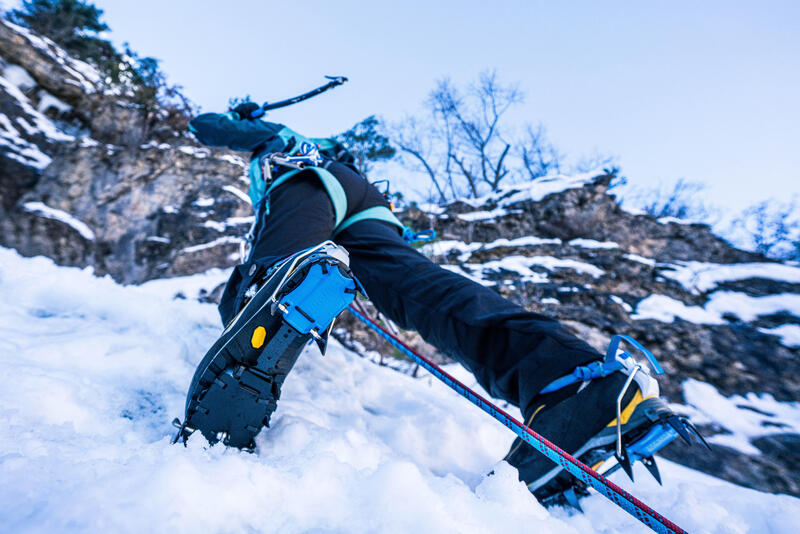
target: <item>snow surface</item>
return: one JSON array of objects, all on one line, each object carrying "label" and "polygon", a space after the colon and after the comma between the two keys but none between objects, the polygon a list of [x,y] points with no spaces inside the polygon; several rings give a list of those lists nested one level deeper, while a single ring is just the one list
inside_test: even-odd
[{"label": "snow surface", "polygon": [[215,202],[215,198],[200,198],[193,202],[194,205],[198,207],[208,207],[213,206]]},{"label": "snow surface", "polygon": [[[3,76],[0,76],[0,87],[17,102],[24,112],[33,122],[33,125],[24,117],[16,117],[16,124],[24,130],[27,135],[32,136],[39,134],[54,142],[73,141],[74,137],[63,132],[47,117],[32,106],[28,97],[21,91],[36,83],[25,70],[15,65],[9,65],[3,71]],[[5,114],[0,114],[0,145],[9,148],[5,155],[25,165],[39,169],[43,169],[50,164],[51,158],[46,154],[35,144],[23,138],[20,131]],[[56,105],[52,101],[49,105]]]},{"label": "snow surface", "polygon": [[654,268],[657,262],[653,259],[634,254],[624,254],[623,257],[629,260],[646,265]]},{"label": "snow surface", "polygon": [[2,76],[12,84],[23,90],[29,90],[35,88],[38,84],[23,67],[13,64],[9,64],[2,70]]},{"label": "snow surface", "polygon": [[626,301],[620,297],[616,295],[610,295],[609,298],[614,302],[622,307],[625,311],[629,313],[633,312],[633,308]]},{"label": "snow surface", "polygon": [[511,239],[501,238],[489,243],[476,242],[468,243],[456,240],[441,240],[422,246],[419,251],[429,256],[446,256],[452,252],[459,252],[459,261],[463,262],[467,261],[474,252],[480,250],[488,250],[500,247],[518,247],[548,245],[559,245],[563,242],[557,238],[543,238],[532,236]]},{"label": "snow surface", "polygon": [[636,313],[630,318],[637,320],[653,319],[663,322],[671,323],[677,318],[698,324],[724,324],[725,322],[722,317],[699,306],[689,306],[680,301],[667,296],[654,294],[640,301],[636,307]]},{"label": "snow surface", "polygon": [[569,189],[579,188],[594,181],[597,177],[606,174],[601,169],[569,176],[561,175],[546,176],[535,180],[516,185],[501,188],[497,191],[477,198],[463,198],[458,200],[476,208],[482,207],[491,202],[496,202],[500,208],[524,201],[539,201],[551,194],[563,192]]},{"label": "snow surface", "polygon": [[699,324],[725,324],[724,315],[736,316],[740,320],[748,322],[762,316],[785,312],[800,318],[800,294],[794,294],[788,293],[755,297],[740,292],[728,291],[718,291],[711,294],[708,301],[703,307],[687,305],[680,301],[664,295],[652,295],[640,301],[636,308],[636,314],[632,318],[637,320],[648,319],[653,319],[665,322],[672,322],[677,317],[687,321]]},{"label": "snow surface", "polygon": [[686,413],[695,424],[713,423],[727,431],[707,438],[709,442],[727,446],[738,450],[746,454],[757,455],[762,452],[750,443],[751,439],[772,434],[800,433],[800,402],[778,402],[772,395],[749,393],[744,396],[738,395],[726,397],[719,393],[714,386],[694,379],[687,379],[683,384],[684,397],[689,406],[676,406],[676,410]]},{"label": "snow surface", "polygon": [[568,245],[575,247],[594,249],[614,249],[619,248],[619,244],[615,242],[603,241],[603,242],[591,239],[580,238],[576,238],[568,242]]},{"label": "snow surface", "polygon": [[60,113],[65,113],[71,111],[72,107],[46,91],[40,89],[39,94],[40,101],[36,109],[41,113],[46,113],[49,109],[53,108]]},{"label": "snow surface", "polygon": [[508,215],[509,211],[503,208],[499,208],[492,210],[482,210],[473,212],[469,212],[455,215],[460,219],[469,222],[484,220],[494,219]]},{"label": "snow surface", "polygon": [[223,245],[238,244],[242,242],[241,238],[234,236],[223,236],[206,243],[204,243],[183,248],[179,253],[192,253]]},{"label": "snow surface", "polygon": [[692,261],[681,261],[674,264],[666,264],[661,266],[669,269],[659,271],[661,275],[679,282],[688,291],[697,294],[709,291],[722,282],[742,280],[751,278],[768,279],[784,282],[800,284],[800,267],[783,263],[764,262],[728,264],[721,264]]},{"label": "snow surface", "polygon": [[179,151],[188,155],[201,159],[207,158],[211,153],[209,149],[202,147],[197,147],[189,145],[179,146],[178,149]]},{"label": "snow surface", "polygon": [[800,324],[785,324],[771,329],[761,328],[759,330],[764,333],[781,337],[781,343],[790,348],[796,348],[800,347]]},{"label": "snow surface", "polygon": [[86,93],[90,93],[96,91],[98,86],[102,81],[102,77],[97,69],[82,61],[73,58],[51,40],[36,34],[24,27],[14,24],[5,19],[1,22],[21,35],[29,41],[31,45],[50,57],[64,68],[67,73],[71,75],[73,79],[66,78],[64,82],[80,85]]},{"label": "snow surface", "polygon": [[252,203],[248,195],[237,188],[231,185],[225,185],[222,189],[231,193],[241,200],[249,205]]},{"label": "snow surface", "polygon": [[0,113],[0,146],[8,147],[11,151],[6,152],[5,155],[20,162],[24,165],[33,167],[39,169],[43,169],[49,165],[52,160],[48,155],[44,153],[33,143],[29,142],[20,136],[19,132],[12,124],[6,115]]},{"label": "snow surface", "polygon": [[[198,434],[185,447],[170,445],[172,417],[182,415],[186,389],[198,361],[221,331],[215,306],[173,297],[177,290],[188,296],[207,283],[209,291],[224,273],[152,282],[142,287],[124,287],[76,268],[56,267],[48,258],[24,258],[4,248],[0,253],[0,412],[0,518],[5,532],[267,532],[298,533],[305,532],[614,533],[648,532],[643,526],[598,494],[583,500],[584,514],[542,508],[516,478],[516,473],[500,459],[514,437],[507,429],[430,377],[418,380],[361,359],[334,342],[323,358],[313,346],[305,351],[286,383],[270,429],[258,435],[256,454],[209,446]],[[800,512],[800,499],[748,490],[666,461],[659,461],[665,485],[661,488],[637,465],[635,486],[618,473],[611,478],[692,533],[794,533]]]},{"label": "snow surface", "polygon": [[595,278],[605,275],[605,271],[591,264],[571,259],[564,259],[551,256],[533,256],[529,257],[518,255],[510,255],[498,260],[494,260],[480,264],[464,263],[464,268],[470,270],[474,274],[489,272],[509,271],[518,273],[523,281],[538,282],[547,282],[547,277],[542,273],[530,270],[534,266],[539,266],[551,271],[558,269],[569,269],[582,274],[587,274]]},{"label": "snow surface", "polygon": [[46,218],[58,221],[69,226],[78,232],[81,236],[90,241],[95,240],[95,234],[86,224],[70,214],[64,211],[50,207],[41,202],[25,202],[23,208],[27,211]]}]

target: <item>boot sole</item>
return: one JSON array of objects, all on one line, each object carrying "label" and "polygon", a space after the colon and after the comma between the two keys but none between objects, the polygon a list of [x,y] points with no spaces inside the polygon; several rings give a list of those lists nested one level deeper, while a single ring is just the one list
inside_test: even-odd
[{"label": "boot sole", "polygon": [[[313,269],[328,260],[332,266],[339,267],[340,261],[327,255],[321,262],[312,251],[304,257],[295,258],[290,266],[278,269],[235,318],[200,362],[191,383],[187,397],[185,422],[176,439],[186,439],[195,430],[199,430],[212,445],[220,441],[229,446],[251,450],[255,447],[254,438],[264,426],[268,426],[271,414],[275,411],[284,380],[293,367],[302,350],[313,338],[309,331],[314,324],[330,324],[355,295],[355,291],[338,303],[336,309],[315,313],[317,321],[313,321],[303,308],[313,309],[315,288],[309,275]],[[339,273],[340,285],[346,286],[348,280],[355,289],[355,283],[345,268],[334,269]],[[305,323],[297,329],[298,319]]]}]

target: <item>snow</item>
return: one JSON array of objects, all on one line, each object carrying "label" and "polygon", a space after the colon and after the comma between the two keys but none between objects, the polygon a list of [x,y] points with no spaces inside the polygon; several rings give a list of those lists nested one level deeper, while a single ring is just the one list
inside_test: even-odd
[{"label": "snow", "polygon": [[210,292],[220,284],[225,283],[230,276],[232,269],[221,269],[215,268],[202,273],[190,276],[152,280],[140,285],[131,288],[143,294],[151,295],[157,299],[166,295],[179,296],[190,299],[197,299]]},{"label": "snow", "polygon": [[614,302],[622,307],[626,312],[631,313],[633,312],[633,308],[625,301],[620,297],[615,295],[610,295],[609,298]]},{"label": "snow", "polygon": [[499,247],[517,247],[530,246],[553,245],[559,245],[562,243],[560,239],[556,238],[544,238],[533,236],[526,236],[519,238],[511,239],[511,240],[503,238],[498,239],[489,243],[484,246],[485,249],[491,249]]},{"label": "snow", "polygon": [[434,215],[439,215],[443,214],[446,210],[444,207],[434,203],[422,203],[417,205],[417,208],[422,212]]},{"label": "snow", "polygon": [[212,241],[184,248],[178,253],[181,254],[192,253],[220,246],[241,243],[241,238],[233,236],[223,236]]},{"label": "snow", "polygon": [[664,264],[667,269],[659,271],[661,275],[679,282],[686,290],[696,294],[707,292],[723,282],[742,280],[751,278],[768,279],[783,282],[800,284],[800,267],[789,264],[766,262],[727,264],[721,264],[692,261],[681,261],[674,264]]},{"label": "snow", "polygon": [[740,320],[749,322],[754,320],[758,317],[782,312],[786,312],[800,318],[800,294],[787,293],[754,297],[742,293],[730,291],[718,291],[711,294],[710,298],[705,307],[708,311],[721,315],[728,314],[737,316]]},{"label": "snow", "polygon": [[53,122],[47,117],[32,107],[28,98],[16,85],[14,85],[4,78],[0,76],[0,84],[7,93],[14,98],[23,110],[25,114],[29,115],[35,123],[36,128],[39,132],[50,140],[56,142],[71,141],[75,139],[74,136],[66,134],[57,128]]},{"label": "snow", "polygon": [[442,268],[465,277],[481,285],[489,287],[495,285],[495,283],[491,281],[488,281],[465,271],[465,269],[459,266],[455,265],[441,265]]},{"label": "snow", "polygon": [[198,198],[193,204],[198,207],[208,207],[212,206],[215,202],[215,198]]},{"label": "snow", "polygon": [[422,246],[419,251],[429,256],[446,256],[453,252],[459,252],[458,260],[462,262],[466,262],[474,252],[480,250],[488,250],[500,247],[518,247],[548,245],[559,245],[562,243],[560,239],[554,238],[542,238],[534,236],[527,236],[519,238],[511,239],[501,238],[489,243],[474,242],[469,244],[456,240],[441,240]]},{"label": "snow", "polygon": [[560,175],[548,176],[520,184],[501,188],[497,191],[478,198],[463,198],[458,200],[474,207],[478,208],[492,202],[496,202],[500,208],[521,202],[528,201],[537,202],[549,195],[580,187],[593,182],[597,177],[606,174],[602,171],[593,171],[570,176]]},{"label": "snow", "polygon": [[636,307],[636,313],[631,318],[635,320],[655,319],[659,321],[668,323],[673,322],[675,318],[679,318],[689,322],[700,324],[724,324],[725,322],[719,315],[708,311],[701,307],[697,306],[689,306],[680,301],[664,295],[652,295],[640,301]]},{"label": "snow", "polygon": [[231,185],[226,185],[222,189],[233,194],[241,200],[250,206],[251,201],[248,195],[237,188]]},{"label": "snow", "polygon": [[98,141],[90,137],[81,137],[80,140],[80,147],[83,148],[87,148],[99,146],[100,144]]},{"label": "snow", "polygon": [[216,231],[221,233],[226,231],[227,227],[225,223],[211,220],[208,220],[203,223],[202,227],[210,228]]},{"label": "snow", "polygon": [[160,150],[170,150],[174,147],[167,143],[158,143],[155,139],[145,144],[140,145],[140,149],[147,150],[153,148]]},{"label": "snow", "polygon": [[69,226],[75,230],[88,241],[92,241],[96,238],[94,232],[83,222],[66,212],[61,210],[50,207],[41,202],[26,202],[22,207],[27,211],[46,218],[58,221]]},{"label": "snow", "polygon": [[800,325],[796,324],[785,324],[774,328],[769,329],[765,328],[760,328],[759,331],[767,334],[779,336],[782,344],[790,348],[800,348]]},{"label": "snow", "polygon": [[39,169],[43,169],[49,165],[52,160],[49,156],[41,151],[38,146],[26,140],[20,136],[19,132],[13,125],[6,115],[0,113],[0,146],[6,146],[12,150],[5,153],[6,156],[16,160],[24,165],[33,167]]},{"label": "snow", "polygon": [[189,145],[179,146],[178,149],[179,151],[186,154],[200,159],[208,157],[210,153],[209,149],[201,147],[197,147]]},{"label": "snow", "polygon": [[248,167],[244,159],[238,156],[225,154],[225,155],[219,156],[218,160],[219,159],[240,167],[244,168]]},{"label": "snow", "polygon": [[65,78],[65,82],[82,87],[85,92],[89,93],[94,92],[102,81],[102,77],[98,71],[87,63],[73,58],[51,40],[40,36],[21,26],[14,24],[9,21],[4,19],[2,23],[21,35],[28,40],[30,44],[51,58],[61,66],[73,79]]},{"label": "snow", "polygon": [[591,239],[580,238],[576,238],[568,242],[568,245],[575,247],[587,248],[592,249],[613,249],[620,248],[618,244],[614,242],[610,242],[606,241],[602,242]]},{"label": "snow", "polygon": [[[152,282],[143,287],[119,286],[108,278],[95,278],[89,270],[58,267],[45,258],[23,258],[8,249],[0,249],[0,410],[0,514],[5,532],[282,532],[450,532],[623,533],[648,531],[599,494],[583,500],[585,514],[543,509],[501,459],[514,437],[507,429],[439,383],[427,377],[420,380],[375,365],[332,343],[324,359],[313,345],[304,351],[286,382],[271,428],[259,434],[254,455],[209,445],[197,434],[186,447],[170,445],[172,417],[182,416],[187,386],[199,360],[221,331],[215,305],[173,297],[178,289],[187,296],[203,285],[208,292],[223,273]],[[660,459],[664,487],[659,486],[637,465],[635,486],[617,472],[612,479],[692,533],[790,533],[796,530],[800,499],[748,490]]]},{"label": "snow", "polygon": [[670,217],[661,217],[656,220],[662,224],[667,224],[672,223],[684,225],[703,224],[702,221],[695,220],[691,219],[684,219],[668,216]]},{"label": "snow", "polygon": [[509,214],[509,211],[503,208],[498,208],[490,211],[484,210],[459,214],[456,215],[460,219],[469,222],[484,220],[495,219]]},{"label": "snow", "polygon": [[792,294],[788,293],[758,297],[753,297],[743,293],[730,291],[718,291],[711,294],[708,301],[703,307],[687,305],[680,301],[664,295],[652,295],[639,302],[636,308],[636,314],[631,317],[636,320],[653,319],[664,322],[672,322],[676,317],[697,324],[726,324],[725,316],[734,316],[743,321],[749,322],[759,317],[784,312],[800,317],[800,294]]},{"label": "snow", "polygon": [[605,274],[603,270],[591,264],[575,260],[558,258],[551,256],[535,256],[529,257],[518,255],[510,255],[499,260],[495,260],[479,264],[465,264],[464,267],[476,273],[508,271],[517,273],[521,276],[522,281],[538,283],[547,282],[547,277],[543,273],[532,271],[529,267],[540,266],[550,271],[558,269],[568,269],[597,278]]},{"label": "snow", "polygon": [[38,84],[24,68],[18,65],[10,64],[2,70],[2,76],[12,84],[20,89],[20,90],[25,91],[35,88]]},{"label": "snow", "polygon": [[45,113],[52,108],[61,113],[65,113],[71,111],[72,107],[44,90],[40,90],[39,95],[40,101],[36,109],[41,113]]},{"label": "snow", "polygon": [[684,397],[689,406],[676,406],[676,409],[688,415],[695,424],[704,424],[713,423],[728,432],[707,437],[707,441],[733,448],[746,454],[755,455],[761,454],[760,450],[750,443],[752,439],[773,434],[800,433],[800,402],[779,402],[770,395],[750,393],[726,397],[718,392],[713,385],[693,379],[687,379],[683,384]]},{"label": "snow", "polygon": [[655,260],[638,255],[634,254],[624,254],[623,257],[628,260],[646,265],[654,268],[656,264]]}]

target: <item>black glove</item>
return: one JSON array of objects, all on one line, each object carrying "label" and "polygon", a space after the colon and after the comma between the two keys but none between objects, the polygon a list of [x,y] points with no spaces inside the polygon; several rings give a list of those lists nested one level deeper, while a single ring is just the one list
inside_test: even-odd
[{"label": "black glove", "polygon": [[252,120],[255,118],[251,115],[255,110],[261,109],[259,105],[253,102],[247,102],[238,105],[231,110],[238,115],[241,120]]}]

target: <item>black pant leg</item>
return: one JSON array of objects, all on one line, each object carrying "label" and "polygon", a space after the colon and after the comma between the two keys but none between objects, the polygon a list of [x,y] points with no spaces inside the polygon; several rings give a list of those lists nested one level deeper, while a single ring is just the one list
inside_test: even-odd
[{"label": "black pant leg", "polygon": [[342,232],[337,239],[350,253],[352,269],[379,310],[403,328],[416,330],[427,341],[462,364],[474,374],[480,384],[493,395],[520,406],[525,415],[534,396],[551,381],[570,372],[577,366],[603,357],[584,342],[568,333],[560,323],[549,317],[529,311],[503,298],[495,292],[464,277],[441,268],[406,244],[391,225],[378,221],[362,221]]},{"label": "black pant leg", "polygon": [[[243,299],[243,295],[255,277],[277,261],[294,253],[316,245],[332,237],[335,221],[333,205],[325,188],[315,171],[307,170],[290,179],[270,193],[269,203],[270,207],[269,214],[262,210],[257,214],[258,219],[251,253],[247,261],[234,269],[221,298],[219,309],[223,324],[227,324],[235,315]],[[341,184],[347,199],[346,217],[375,206],[389,206],[381,193],[362,176],[345,165],[332,161],[327,161],[325,167]]]},{"label": "black pant leg", "polygon": [[219,310],[223,324],[227,324],[236,314],[242,302],[244,293],[251,284],[253,279],[277,261],[294,253],[316,245],[331,238],[335,221],[333,206],[327,192],[314,171],[309,171],[299,174],[274,190],[270,195],[270,209],[268,214],[262,210],[258,215],[255,236],[250,255],[247,261],[235,268],[227,284],[220,301]]}]

